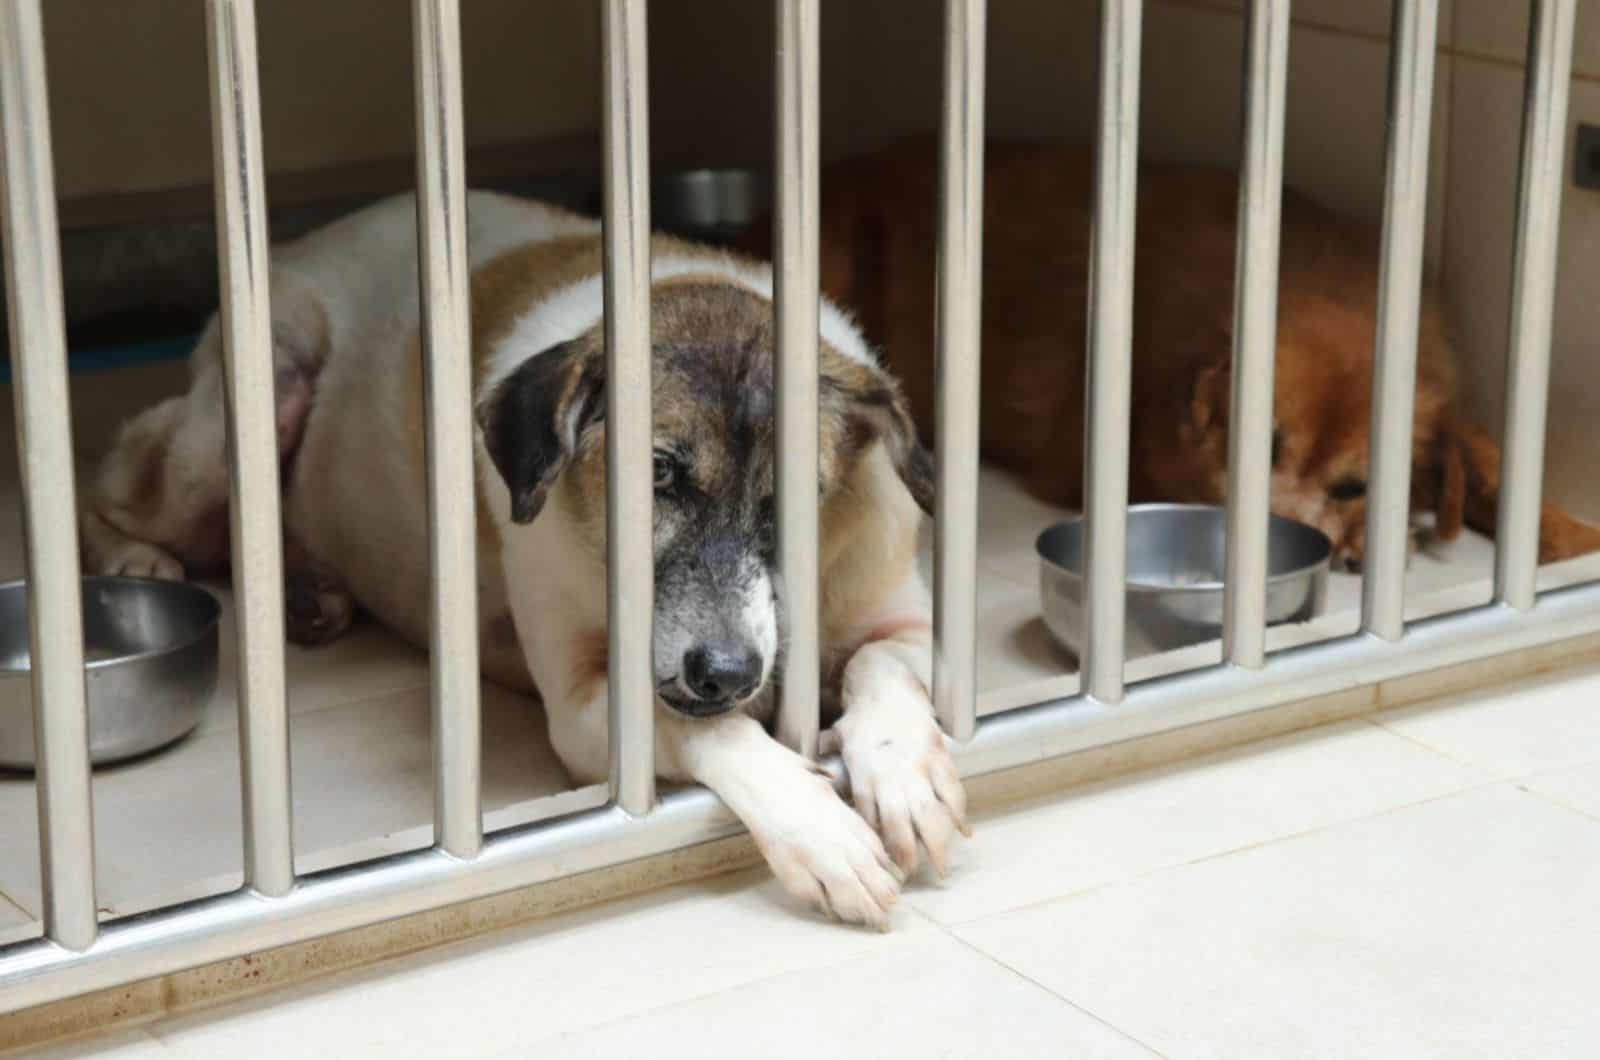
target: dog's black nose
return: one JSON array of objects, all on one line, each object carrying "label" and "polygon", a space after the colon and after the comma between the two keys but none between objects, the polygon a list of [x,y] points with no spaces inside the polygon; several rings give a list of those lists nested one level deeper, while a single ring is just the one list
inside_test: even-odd
[{"label": "dog's black nose", "polygon": [[695,647],[686,654],[683,661],[683,679],[691,693],[701,701],[712,703],[724,703],[743,699],[756,690],[762,674],[762,659],[750,646],[732,642],[714,642]]}]

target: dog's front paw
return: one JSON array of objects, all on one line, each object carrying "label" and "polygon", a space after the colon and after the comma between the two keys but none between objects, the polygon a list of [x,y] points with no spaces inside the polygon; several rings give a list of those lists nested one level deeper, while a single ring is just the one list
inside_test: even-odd
[{"label": "dog's front paw", "polygon": [[909,876],[918,864],[918,840],[927,851],[930,862],[942,877],[947,869],[949,852],[957,832],[970,837],[964,789],[942,734],[920,690],[884,701],[850,706],[834,728],[849,779],[852,798],[861,816],[878,831],[900,870]]},{"label": "dog's front paw", "polygon": [[888,930],[890,909],[899,898],[899,875],[875,832],[838,797],[824,774],[809,774],[764,807],[759,819],[749,822],[754,839],[781,884],[788,892],[838,920]]}]

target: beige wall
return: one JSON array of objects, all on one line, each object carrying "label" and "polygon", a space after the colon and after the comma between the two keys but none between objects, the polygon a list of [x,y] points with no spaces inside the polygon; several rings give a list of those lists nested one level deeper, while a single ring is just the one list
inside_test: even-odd
[{"label": "beige wall", "polygon": [[[1465,405],[1495,428],[1499,425],[1521,80],[1528,0],[1442,0],[1428,234],[1429,260],[1443,273],[1462,343]],[[46,16],[59,183],[66,196],[205,183],[210,173],[202,8],[198,0],[51,0]],[[412,148],[408,6],[396,0],[264,0],[259,4],[266,154],[273,172],[409,156]],[[1389,0],[1298,0],[1292,41],[1286,170],[1290,183],[1339,208],[1374,219],[1381,203]],[[763,0],[668,0],[651,5],[652,152],[659,164],[759,161],[770,154],[772,6]],[[468,143],[485,145],[591,133],[598,127],[597,18],[592,0],[463,0]],[[937,123],[940,7],[931,0],[833,0],[823,5],[823,153],[834,158]],[[1151,0],[1145,15],[1143,133],[1146,154],[1169,159],[1231,163],[1238,151],[1242,30],[1239,0]],[[990,4],[989,125],[996,136],[1085,137],[1093,124],[1096,3],[1091,0],[995,0]],[[1600,193],[1565,189],[1548,482],[1554,497],[1600,519],[1600,431],[1600,232]],[[1600,0],[1581,0],[1572,119],[1600,123]]]},{"label": "beige wall", "polygon": [[[208,183],[211,171],[204,7],[198,0],[53,0],[46,5],[45,24],[59,191],[67,197]],[[270,172],[283,172],[408,156],[412,150],[410,5],[398,0],[264,0],[258,4],[264,152]],[[599,29],[593,0],[463,0],[463,49],[468,56],[465,91],[469,143],[491,144],[564,135],[595,128],[599,87],[594,65]]]}]

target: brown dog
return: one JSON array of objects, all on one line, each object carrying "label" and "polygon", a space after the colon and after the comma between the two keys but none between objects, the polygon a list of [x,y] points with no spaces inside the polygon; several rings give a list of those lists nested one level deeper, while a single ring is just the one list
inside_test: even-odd
[{"label": "brown dog", "polygon": [[[984,238],[981,447],[987,461],[1018,473],[1032,493],[1067,508],[1082,504],[1087,263],[1093,171],[1090,151],[1070,146],[993,144],[987,145]],[[1227,170],[1150,165],[1139,175],[1130,484],[1131,499],[1219,503],[1225,498],[1231,362],[1237,178]],[[1321,528],[1334,542],[1337,563],[1357,568],[1363,553],[1378,249],[1377,233],[1286,190],[1283,206],[1272,510]],[[920,140],[836,165],[823,174],[822,287],[826,295],[851,308],[904,384],[920,428],[931,441],[933,431],[937,162],[933,142]],[[1448,541],[1466,526],[1494,533],[1500,457],[1494,440],[1454,415],[1455,363],[1436,291],[1427,291],[1423,307],[1415,407],[1413,509],[1434,512],[1434,537]],[[1547,504],[1539,530],[1541,563],[1600,550],[1600,532]],[[750,245],[764,253],[771,234],[761,225]]]}]

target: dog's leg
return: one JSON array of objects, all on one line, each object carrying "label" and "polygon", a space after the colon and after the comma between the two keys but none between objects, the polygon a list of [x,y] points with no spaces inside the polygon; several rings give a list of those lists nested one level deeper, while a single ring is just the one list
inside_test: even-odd
[{"label": "dog's leg", "polygon": [[[1486,432],[1476,427],[1457,424],[1456,433],[1461,445],[1465,466],[1464,523],[1473,529],[1490,536],[1496,532],[1499,500],[1501,460],[1498,445]],[[1600,529],[1585,523],[1552,504],[1544,504],[1540,511],[1538,563],[1544,564],[1600,551]]]},{"label": "dog's leg", "polygon": [[658,711],[657,756],[667,775],[680,772],[712,789],[749,829],[761,852],[785,890],[831,917],[887,930],[890,907],[897,901],[900,875],[872,827],[839,798],[826,774],[773,739],[753,718],[737,713],[713,719],[690,719]]},{"label": "dog's leg", "polygon": [[931,601],[919,575],[912,574],[880,611],[864,642],[845,664],[842,683],[843,714],[824,738],[824,750],[840,749],[849,777],[853,802],[865,820],[877,829],[902,872],[909,875],[917,867],[919,838],[935,869],[943,875],[954,834],[970,835],[964,790],[932,710],[930,690],[932,657]]},{"label": "dog's leg", "polygon": [[[228,489],[221,330],[214,318],[191,356],[190,391],[147,409],[126,424],[92,479],[81,506],[82,547],[87,572],[181,578],[187,567],[191,573],[225,571],[229,553]],[[326,353],[326,324],[319,301],[285,284],[275,284],[273,335],[277,427],[279,456],[287,461],[297,448],[311,404],[315,375]]]},{"label": "dog's leg", "polygon": [[[898,870],[867,823],[837,796],[826,774],[773,739],[755,719],[738,712],[707,719],[691,719],[675,713],[657,702],[654,757],[658,774],[667,780],[700,782],[716,794],[747,827],[784,889],[830,916],[844,921],[887,927],[889,910],[898,897]],[[608,697],[604,654],[586,642],[580,651],[579,670],[564,702],[558,698],[555,672],[542,674],[552,743],[567,770],[581,783],[603,782],[608,772]]]},{"label": "dog's leg", "polygon": [[220,392],[215,410],[208,408],[212,380],[201,376],[188,394],[169,399],[147,409],[126,424],[93,478],[81,506],[81,538],[86,572],[177,579],[183,577],[185,567],[221,566],[227,558],[227,482]]}]

